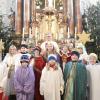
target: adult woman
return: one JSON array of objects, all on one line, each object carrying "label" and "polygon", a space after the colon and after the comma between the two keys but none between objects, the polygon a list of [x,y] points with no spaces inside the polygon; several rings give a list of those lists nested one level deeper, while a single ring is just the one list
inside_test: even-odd
[{"label": "adult woman", "polygon": [[[7,68],[6,79],[7,82],[5,86],[5,92],[8,97],[9,95],[9,100],[15,100],[16,99],[15,95],[14,86],[13,80],[14,82],[15,65],[16,55],[17,51],[16,53],[16,47],[13,45],[12,44],[9,48],[9,51],[6,55],[3,61],[3,63],[6,67]],[[5,71],[6,71],[6,70],[5,69]]]},{"label": "adult woman", "polygon": [[96,63],[97,59],[98,59],[96,54],[95,53],[91,53],[89,56],[89,63],[86,68],[87,68],[88,84],[87,82],[88,90],[88,95],[89,93],[88,98],[89,96],[88,100],[100,100],[100,85],[99,87],[100,81],[100,64],[98,64]]}]

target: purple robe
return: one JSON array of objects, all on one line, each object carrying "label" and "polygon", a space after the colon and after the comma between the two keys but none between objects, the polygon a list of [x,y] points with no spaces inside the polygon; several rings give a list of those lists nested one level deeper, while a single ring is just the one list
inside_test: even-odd
[{"label": "purple robe", "polygon": [[34,94],[34,90],[35,80],[34,73],[31,67],[19,67],[16,72],[14,78],[14,85],[16,93],[17,100],[33,100]]}]

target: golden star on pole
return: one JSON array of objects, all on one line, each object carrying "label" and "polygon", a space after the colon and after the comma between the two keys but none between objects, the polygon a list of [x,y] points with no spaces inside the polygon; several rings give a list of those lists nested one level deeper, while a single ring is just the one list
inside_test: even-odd
[{"label": "golden star on pole", "polygon": [[76,35],[80,38],[79,39],[78,41],[82,42],[84,44],[88,41],[90,41],[90,34],[85,32],[84,30],[82,33],[83,34],[78,34]]}]

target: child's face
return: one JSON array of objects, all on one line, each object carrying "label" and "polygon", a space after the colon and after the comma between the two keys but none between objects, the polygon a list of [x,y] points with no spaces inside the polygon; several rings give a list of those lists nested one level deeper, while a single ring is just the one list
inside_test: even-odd
[{"label": "child's face", "polygon": [[22,68],[23,67],[27,67],[28,66],[28,62],[24,61],[22,62],[21,63]]},{"label": "child's face", "polygon": [[10,54],[15,54],[16,52],[16,48],[10,48],[9,51]]},{"label": "child's face", "polygon": [[40,52],[37,50],[34,51],[34,56],[40,55]]},{"label": "child's face", "polygon": [[72,61],[78,61],[78,56],[75,54],[74,53],[71,57]]},{"label": "child's face", "polygon": [[23,53],[27,52],[27,48],[23,47],[21,47],[20,51]]},{"label": "child's face", "polygon": [[91,63],[93,66],[96,62],[96,58],[92,56],[92,57],[89,58],[90,65]]},{"label": "child's face", "polygon": [[77,49],[80,54],[83,54],[83,49],[81,48],[79,48]]},{"label": "child's face", "polygon": [[62,50],[64,51],[62,52],[67,52],[68,49],[67,46],[64,46]]},{"label": "child's face", "polygon": [[56,61],[54,60],[50,60],[48,63],[50,67],[54,67],[56,63]]}]

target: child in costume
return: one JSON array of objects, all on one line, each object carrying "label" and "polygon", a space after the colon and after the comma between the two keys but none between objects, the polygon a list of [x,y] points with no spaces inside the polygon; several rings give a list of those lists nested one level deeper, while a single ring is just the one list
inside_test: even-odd
[{"label": "child in costume", "polygon": [[51,54],[49,55],[47,60],[48,60],[47,64],[42,71],[42,73],[40,81],[40,94],[44,96],[44,100],[61,100],[61,95],[63,94],[63,90],[64,84],[62,71],[58,63],[57,62],[57,56],[53,54]]},{"label": "child in costume", "polygon": [[34,96],[34,90],[35,78],[34,73],[32,69],[33,68],[29,66],[29,57],[27,55],[23,55],[22,54],[21,59],[20,61],[21,65],[17,70],[14,77],[14,84],[16,95],[17,100],[33,100]]}]

